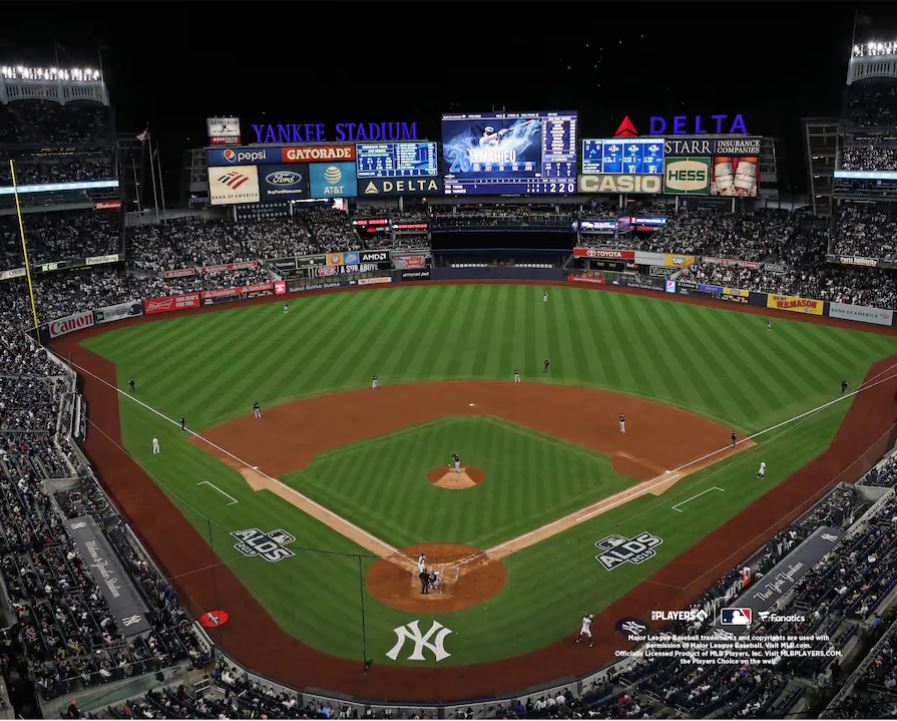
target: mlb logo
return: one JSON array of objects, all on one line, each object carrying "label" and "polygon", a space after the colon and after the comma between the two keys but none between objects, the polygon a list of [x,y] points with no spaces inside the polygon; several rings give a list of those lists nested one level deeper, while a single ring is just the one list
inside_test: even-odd
[{"label": "mlb logo", "polygon": [[596,545],[603,548],[608,549],[617,547],[630,540],[628,537],[618,534],[612,534],[599,541]]},{"label": "mlb logo", "polygon": [[752,617],[752,609],[746,608],[723,608],[721,611],[721,624],[732,626],[747,626],[751,625]]}]

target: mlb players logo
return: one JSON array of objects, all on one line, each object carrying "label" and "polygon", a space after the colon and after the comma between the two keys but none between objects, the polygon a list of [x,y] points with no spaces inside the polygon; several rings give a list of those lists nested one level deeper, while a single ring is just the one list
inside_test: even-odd
[{"label": "mlb players logo", "polygon": [[745,607],[733,607],[731,608],[723,608],[721,611],[721,625],[750,627],[752,620],[752,609]]}]

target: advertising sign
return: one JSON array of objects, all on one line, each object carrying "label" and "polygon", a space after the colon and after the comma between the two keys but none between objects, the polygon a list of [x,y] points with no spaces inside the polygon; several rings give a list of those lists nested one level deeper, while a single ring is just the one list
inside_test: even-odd
[{"label": "advertising sign", "polygon": [[894,311],[862,306],[857,306],[835,302],[829,302],[829,317],[838,318],[869,323],[886,326],[892,326]]},{"label": "advertising sign", "polygon": [[668,137],[664,139],[664,153],[667,159],[671,156],[695,157],[702,156],[725,155],[752,156],[760,154],[762,137],[757,136],[721,137],[695,136],[681,136],[672,138]]},{"label": "advertising sign", "polygon": [[355,197],[357,193],[356,166],[355,162],[338,162],[336,163],[314,163],[309,165],[310,185],[310,197],[318,199],[344,197]]},{"label": "advertising sign", "polygon": [[578,180],[578,188],[581,193],[637,194],[661,194],[663,187],[663,176],[657,175],[640,175],[622,174],[606,175],[579,175]]},{"label": "advertising sign", "polygon": [[867,267],[874,267],[878,266],[878,260],[875,258],[870,258],[858,256],[836,256],[839,263],[847,265],[853,265]]},{"label": "advertising sign", "polygon": [[221,144],[230,145],[239,145],[241,141],[240,138],[240,122],[238,118],[226,117],[209,117],[207,120],[207,132],[210,144],[215,145]]},{"label": "advertising sign", "polygon": [[695,263],[697,257],[690,255],[680,254],[660,253],[644,251],[636,251],[634,260],[638,264],[643,265],[682,268],[689,267]]},{"label": "advertising sign", "polygon": [[162,272],[162,276],[165,278],[172,278],[187,277],[192,276],[196,274],[196,268],[181,268],[183,269],[167,270]]},{"label": "advertising sign", "polygon": [[759,177],[758,168],[759,156],[747,156],[743,157],[718,155],[713,157],[710,190],[710,195],[733,197],[756,197]]},{"label": "advertising sign", "polygon": [[282,162],[280,148],[271,148],[249,147],[214,148],[207,149],[207,164],[210,168],[214,166],[227,166],[269,164]]},{"label": "advertising sign", "polygon": [[807,299],[799,297],[772,294],[768,294],[767,299],[767,307],[780,310],[816,315],[822,315],[824,306],[824,301],[813,299]]},{"label": "advertising sign", "polygon": [[666,161],[664,176],[664,192],[668,194],[693,195],[708,195],[710,188],[710,158],[705,156],[700,158],[671,158]]},{"label": "advertising sign", "polygon": [[308,165],[300,164],[292,165],[271,165],[261,168],[259,177],[260,195],[262,201],[283,201],[296,199],[307,198],[309,190],[308,173]]},{"label": "advertising sign", "polygon": [[422,280],[430,280],[430,270],[403,270],[401,273],[401,278],[403,281]]},{"label": "advertising sign", "polygon": [[400,270],[411,269],[421,269],[426,267],[427,261],[430,256],[429,251],[425,252],[412,254],[404,253],[399,254],[395,253],[391,253],[391,259],[395,268]]},{"label": "advertising sign", "polygon": [[358,251],[358,263],[377,263],[389,261],[389,252],[386,250],[381,250],[377,251]]},{"label": "advertising sign", "polygon": [[574,257],[583,257],[626,261],[631,261],[635,260],[636,252],[632,250],[623,250],[599,248],[588,248],[578,247],[574,249]]},{"label": "advertising sign", "polygon": [[274,150],[278,152],[278,159],[273,162],[293,163],[300,162],[304,163],[311,162],[331,162],[354,161],[356,157],[356,145],[310,145],[308,146],[300,146],[286,147]]},{"label": "advertising sign", "polygon": [[439,177],[420,177],[386,178],[375,177],[377,178],[359,179],[358,184],[358,196],[365,196],[374,195],[397,196],[443,195],[444,190],[443,179]]},{"label": "advertising sign", "polygon": [[66,520],[65,525],[83,563],[99,589],[118,627],[126,638],[147,633],[153,629],[145,603],[122,565],[121,561],[97,524],[91,516],[86,515]]},{"label": "advertising sign", "polygon": [[702,263],[714,265],[720,265],[744,268],[754,270],[758,270],[764,267],[762,263],[750,261],[704,256],[702,259]]},{"label": "advertising sign", "polygon": [[126,302],[95,309],[93,310],[95,323],[100,324],[114,321],[129,317],[139,316],[143,314],[143,305],[142,301],[136,300]]},{"label": "advertising sign", "polygon": [[366,285],[382,284],[391,283],[392,280],[390,276],[376,276],[378,277],[363,278],[359,278],[357,283],[359,286]]},{"label": "advertising sign", "polygon": [[190,293],[174,296],[162,297],[144,300],[144,311],[147,315],[177,310],[181,309],[198,307],[200,304],[200,298],[199,293]]},{"label": "advertising sign", "polygon": [[94,326],[94,316],[92,310],[87,310],[58,319],[51,322],[47,326],[50,337],[53,338],[72,332]]},{"label": "advertising sign", "polygon": [[216,167],[209,167],[208,172],[210,199],[212,205],[225,205],[241,203],[252,203],[259,202],[260,196],[259,191],[258,166],[249,165],[230,168]]},{"label": "advertising sign", "polygon": [[354,265],[359,263],[359,252],[355,251],[349,252],[331,253],[326,255],[326,266]]}]

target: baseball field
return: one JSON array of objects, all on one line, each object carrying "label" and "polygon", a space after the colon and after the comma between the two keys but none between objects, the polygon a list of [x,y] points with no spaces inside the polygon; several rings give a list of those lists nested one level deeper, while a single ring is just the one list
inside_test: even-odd
[{"label": "baseball field", "polygon": [[[835,483],[841,470],[877,438],[873,412],[855,407],[890,392],[897,337],[777,316],[768,330],[767,316],[637,295],[563,287],[522,284],[473,284],[414,286],[291,298],[287,314],[278,301],[94,329],[64,346],[83,374],[91,422],[86,447],[112,494],[195,614],[224,609],[230,620],[210,634],[244,663],[291,683],[373,696],[451,698],[461,686],[485,694],[484,669],[505,669],[507,686],[572,674],[613,659],[607,648],[584,649],[571,643],[583,612],[594,612],[597,646],[625,645],[613,626],[622,616],[647,617],[642,602],[679,603],[691,599]],[[441,587],[424,596],[416,572],[421,551],[442,577]],[[425,668],[428,681],[419,690],[403,692],[402,679]],[[709,544],[710,554],[683,576],[684,560]],[[461,456],[462,474],[449,470],[452,452]],[[724,524],[741,524],[737,537],[719,533]],[[368,676],[359,676],[363,658],[374,661]],[[865,379],[871,389],[851,395]]]}]

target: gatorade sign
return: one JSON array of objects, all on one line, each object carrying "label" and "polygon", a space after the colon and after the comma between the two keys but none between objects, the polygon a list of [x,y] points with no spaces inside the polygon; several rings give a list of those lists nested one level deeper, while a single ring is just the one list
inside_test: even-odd
[{"label": "gatorade sign", "polygon": [[668,194],[697,195],[708,195],[710,188],[710,157],[701,158],[686,158],[678,159],[668,158],[665,165],[664,184],[664,192]]}]

